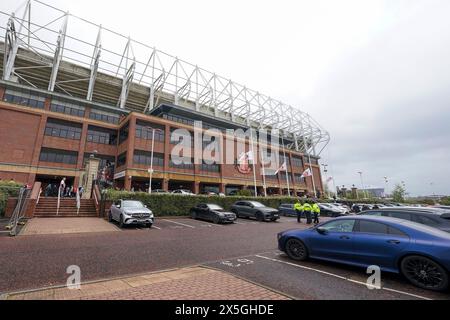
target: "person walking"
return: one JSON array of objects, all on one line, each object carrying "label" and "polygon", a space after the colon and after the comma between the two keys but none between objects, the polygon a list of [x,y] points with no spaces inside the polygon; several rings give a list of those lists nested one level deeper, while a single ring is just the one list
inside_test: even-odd
[{"label": "person walking", "polygon": [[66,187],[66,182],[65,184],[66,179],[65,177],[63,178],[62,179],[60,183],[59,190],[59,196],[64,196],[65,191]]},{"label": "person walking", "polygon": [[310,203],[312,201],[308,200],[303,204],[303,211],[305,214],[307,222],[306,220],[307,225],[312,223],[312,219],[311,215],[312,207]]},{"label": "person walking", "polygon": [[297,215],[297,222],[300,223],[301,223],[301,217],[303,210],[303,206],[300,201],[301,200],[297,200],[297,201],[294,205],[294,210],[296,211]]},{"label": "person walking", "polygon": [[313,223],[316,224],[320,223],[319,222],[320,210],[320,208],[318,204],[314,202],[312,206],[312,211],[314,215],[314,219]]}]

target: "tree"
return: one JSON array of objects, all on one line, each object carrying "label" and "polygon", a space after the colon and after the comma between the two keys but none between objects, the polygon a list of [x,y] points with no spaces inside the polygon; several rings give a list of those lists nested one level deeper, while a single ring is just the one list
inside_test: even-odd
[{"label": "tree", "polygon": [[403,202],[404,200],[405,194],[406,196],[406,191],[404,187],[400,184],[396,184],[392,193],[393,200],[396,202]]},{"label": "tree", "polygon": [[450,205],[450,197],[445,197],[441,199],[440,204],[443,205]]}]

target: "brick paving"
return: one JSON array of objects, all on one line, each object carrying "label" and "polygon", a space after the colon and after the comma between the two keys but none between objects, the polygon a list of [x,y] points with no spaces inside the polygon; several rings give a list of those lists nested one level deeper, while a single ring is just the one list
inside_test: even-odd
[{"label": "brick paving", "polygon": [[224,272],[201,267],[193,267],[142,275],[133,277],[111,280],[81,285],[81,289],[58,288],[7,295],[7,300],[123,300],[288,300],[288,297],[236,277]]},{"label": "brick paving", "polygon": [[69,218],[67,217],[62,218],[34,218],[28,221],[19,235],[32,235],[55,234],[85,233],[94,232],[106,232],[121,231],[115,225],[110,223],[105,220],[100,218],[82,217]]}]

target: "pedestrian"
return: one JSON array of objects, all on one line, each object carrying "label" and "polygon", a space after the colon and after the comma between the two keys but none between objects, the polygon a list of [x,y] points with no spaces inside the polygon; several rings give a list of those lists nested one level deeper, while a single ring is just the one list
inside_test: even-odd
[{"label": "pedestrian", "polygon": [[303,207],[299,199],[298,199],[296,203],[294,205],[294,210],[296,211],[297,215],[297,222],[300,223],[301,223],[301,216],[303,211]]},{"label": "pedestrian", "polygon": [[66,185],[65,180],[66,182],[66,177],[64,177],[60,182],[59,190],[59,194],[57,195],[62,196],[64,196],[64,192],[65,192]]},{"label": "pedestrian", "polygon": [[319,222],[320,210],[320,208],[318,204],[314,202],[312,206],[312,211],[314,215],[314,219],[313,223],[316,224],[320,223]]},{"label": "pedestrian", "polygon": [[81,198],[83,193],[84,193],[84,189],[81,185],[78,189],[80,198]]},{"label": "pedestrian", "polygon": [[307,222],[306,220],[307,225],[312,223],[311,211],[312,211],[311,201],[309,200],[308,200],[303,204],[303,211],[305,214]]},{"label": "pedestrian", "polygon": [[49,197],[51,195],[52,191],[52,185],[49,183],[45,188],[45,197]]}]

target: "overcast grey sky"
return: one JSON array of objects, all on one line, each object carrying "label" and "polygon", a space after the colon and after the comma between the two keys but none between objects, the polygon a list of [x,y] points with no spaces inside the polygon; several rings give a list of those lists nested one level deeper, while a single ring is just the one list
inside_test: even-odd
[{"label": "overcast grey sky", "polygon": [[[323,153],[322,163],[327,163],[337,185],[360,185],[358,171],[362,171],[366,186],[384,186],[384,176],[389,177],[389,190],[396,182],[405,181],[408,192],[412,194],[450,194],[450,184],[450,56],[450,0],[402,0],[372,1],[368,0],[312,1],[244,1],[240,0],[208,1],[140,1],[46,0],[46,2],[158,48],[287,103],[298,107],[311,114],[331,135],[331,143]],[[3,0],[0,7],[4,12],[18,7],[18,0]]]}]

